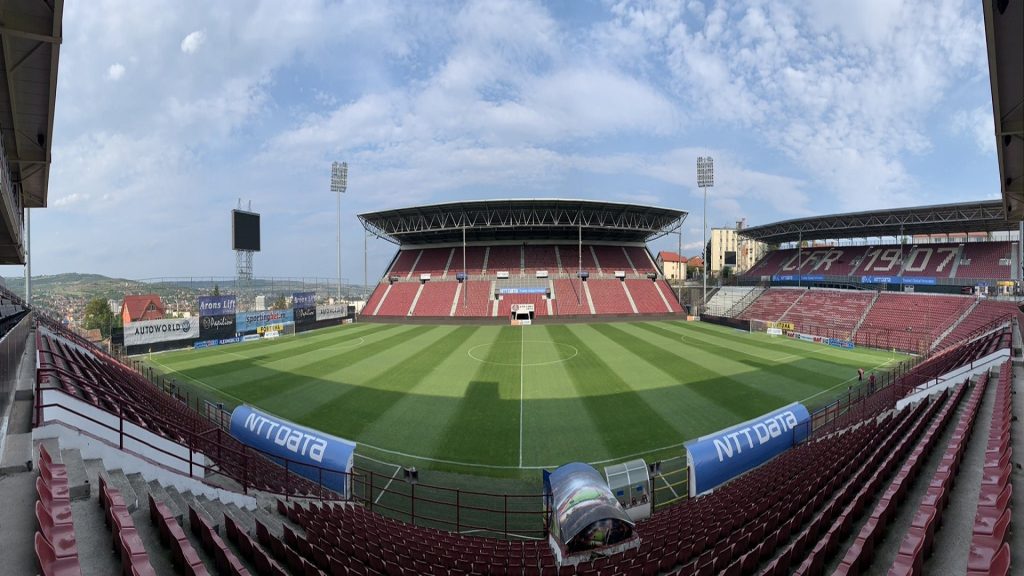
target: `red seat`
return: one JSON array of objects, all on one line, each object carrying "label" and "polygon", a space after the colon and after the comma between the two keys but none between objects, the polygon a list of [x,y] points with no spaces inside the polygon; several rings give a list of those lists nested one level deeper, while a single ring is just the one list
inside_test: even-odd
[{"label": "red seat", "polygon": [[70,503],[67,499],[56,499],[52,494],[41,478],[36,477],[36,488],[39,499],[45,509],[48,510],[55,524],[70,524],[72,520],[72,515]]},{"label": "red seat", "polygon": [[984,568],[976,568],[974,562],[976,560],[974,546],[971,547],[971,553],[969,560],[967,576],[1007,576],[1010,572],[1010,548],[1008,543],[1004,543],[994,554],[986,556],[984,563]]},{"label": "red seat", "polygon": [[73,525],[69,523],[65,524],[55,524],[52,518],[41,502],[37,500],[35,506],[36,517],[43,535],[53,548],[58,558],[73,557],[77,558],[78,554]]},{"label": "red seat", "polygon": [[79,562],[77,558],[58,558],[53,549],[40,532],[35,532],[34,546],[36,554],[43,576],[81,576],[81,570]]}]

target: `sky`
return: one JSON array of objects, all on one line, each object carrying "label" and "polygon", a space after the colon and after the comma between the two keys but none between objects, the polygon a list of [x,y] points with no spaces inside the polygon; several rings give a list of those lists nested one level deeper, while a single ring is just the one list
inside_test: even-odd
[{"label": "sky", "polygon": [[[510,198],[578,198],[639,203],[686,210],[683,253],[700,253],[704,196],[696,184],[696,157],[713,155],[716,179],[707,199],[708,227],[732,226],[742,217],[752,226],[817,214],[999,198],[990,88],[981,3],[974,0],[617,1],[613,0],[483,1],[65,0],[48,207],[31,211],[32,275],[77,272],[132,278],[233,276],[235,260],[230,244],[230,211],[241,201],[262,215],[262,251],[254,256],[255,276],[336,277],[336,195],[330,192],[330,162],[349,162],[348,190],[342,199],[343,279],[362,284],[364,234],[355,215],[377,210],[459,200]],[[396,248],[372,238],[368,243],[369,283],[377,281]],[[675,249],[675,236],[652,242],[652,250]],[[24,268],[7,266],[0,275],[21,276]]]}]

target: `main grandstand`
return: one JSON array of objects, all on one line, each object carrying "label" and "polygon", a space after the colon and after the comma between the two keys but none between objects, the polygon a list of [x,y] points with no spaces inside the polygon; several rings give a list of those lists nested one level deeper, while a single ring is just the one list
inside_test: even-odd
[{"label": "main grandstand", "polygon": [[[363,226],[399,246],[364,310],[364,322],[279,338],[278,329],[218,340],[214,360],[222,389],[180,372],[213,392],[233,386],[286,405],[341,412],[315,393],[349,384],[320,378],[381,355],[399,367],[376,382],[403,411],[412,434],[429,435],[416,416],[441,405],[433,395],[412,393],[417,382],[394,381],[417,370],[450,380],[431,343],[416,353],[419,367],[405,354],[414,339],[429,340],[415,323],[519,324],[479,328],[518,335],[518,361],[483,366],[479,374],[495,379],[504,365],[518,370],[518,412],[522,415],[525,330],[587,330],[607,347],[579,358],[571,387],[596,428],[604,414],[641,405],[644,417],[586,440],[597,443],[662,426],[663,412],[704,422],[714,410],[728,412],[728,427],[670,447],[674,458],[614,460],[603,478],[591,465],[575,461],[550,472],[513,466],[544,488],[517,492],[499,468],[448,477],[460,485],[430,485],[431,463],[392,450],[398,464],[377,460],[386,473],[350,464],[359,446],[247,405],[230,413],[189,393],[199,389],[154,372],[149,358],[120,356],[86,341],[8,289],[0,287],[0,456],[0,547],[4,574],[87,575],[547,575],[626,576],[738,574],[1011,574],[1023,564],[1020,449],[1021,314],[1016,301],[1021,253],[1010,239],[971,241],[971,233],[1007,232],[1021,216],[1020,121],[1024,108],[1024,2],[984,1],[1003,200],[801,219],[747,229],[748,236],[779,246],[733,285],[718,288],[697,322],[687,322],[645,244],[681,226],[686,212],[625,204],[561,200],[466,202],[363,214]],[[24,263],[24,206],[45,207],[62,2],[53,3],[8,2],[4,12],[4,165],[0,167],[0,262]],[[863,382],[827,373],[894,350],[912,352],[913,358],[880,365]],[[361,330],[340,348],[394,329],[401,335],[375,342],[375,353],[323,346],[333,331]],[[779,388],[815,390],[813,408],[780,402]],[[665,399],[643,376],[673,381],[685,401],[660,405]],[[568,398],[558,397],[547,407],[552,421],[569,423]],[[344,414],[364,426],[379,424],[382,414]],[[182,364],[202,364],[211,351],[191,349]],[[463,413],[450,418],[486,422],[495,412]],[[569,427],[544,441],[555,444],[581,431]],[[586,393],[606,383],[615,392],[597,400]],[[301,307],[315,319],[317,301],[307,293]],[[441,347],[462,352],[470,343],[448,338]],[[376,394],[368,388],[348,387],[349,398]],[[281,358],[309,361],[286,371]]]},{"label": "main grandstand", "polygon": [[456,317],[508,319],[523,304],[531,308],[530,320],[551,316],[577,318],[681,313],[681,308],[648,249],[646,243],[679,229],[687,214],[682,211],[636,205],[579,200],[519,199],[439,204],[363,214],[358,216],[367,230],[398,245],[399,249],[364,308],[364,317],[452,318]]}]

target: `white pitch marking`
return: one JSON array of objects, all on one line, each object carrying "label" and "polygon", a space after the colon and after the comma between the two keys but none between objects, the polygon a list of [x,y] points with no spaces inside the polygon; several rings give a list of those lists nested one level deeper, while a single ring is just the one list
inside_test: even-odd
[{"label": "white pitch marking", "polygon": [[525,342],[525,334],[524,327],[520,327],[521,333],[521,346],[520,369],[520,404],[519,449],[519,467],[522,468],[523,460],[523,432],[524,424],[523,420],[524,406],[524,364]]},{"label": "white pitch marking", "polygon": [[[820,395],[833,390],[842,386],[852,381],[858,377],[852,377],[839,383],[834,386],[827,389],[821,391],[804,399],[799,401],[801,404]],[[893,362],[895,360],[890,359],[872,368],[869,372],[885,366]]]},{"label": "white pitch marking", "polygon": [[667,480],[664,476],[664,475],[659,472],[658,475],[663,481],[670,490],[672,493],[674,498],[678,500],[679,496],[672,486]]},{"label": "white pitch marking", "polygon": [[401,467],[397,465],[392,464],[390,465],[395,466],[396,470],[395,472],[381,491],[377,498],[373,501],[376,505],[386,492],[389,487],[398,474],[402,469]]}]

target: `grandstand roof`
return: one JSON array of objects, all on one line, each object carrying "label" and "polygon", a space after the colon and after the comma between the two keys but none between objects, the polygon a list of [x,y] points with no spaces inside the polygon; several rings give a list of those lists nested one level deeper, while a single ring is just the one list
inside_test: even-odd
[{"label": "grandstand roof", "polygon": [[3,10],[3,21],[0,25],[0,59],[4,63],[0,69],[0,124],[3,128],[3,145],[13,180],[22,186],[25,206],[30,208],[46,206],[56,94],[59,50],[62,39],[62,22],[63,0],[40,1],[36,0],[7,0]]},{"label": "grandstand roof", "polygon": [[771,244],[823,239],[877,237],[922,234],[944,234],[1016,230],[1017,224],[1006,219],[1006,214],[1001,201],[990,201],[949,204],[838,214],[789,220],[738,230],[739,235]]},{"label": "grandstand roof", "polygon": [[984,0],[983,5],[995,128],[996,144],[1000,174],[1000,187],[1006,212],[1011,219],[1018,220],[1024,219],[1024,3],[1001,0]]},{"label": "grandstand roof", "polygon": [[464,232],[466,242],[550,240],[575,240],[581,236],[584,241],[646,242],[677,230],[686,218],[687,211],[621,203],[585,200],[541,199],[505,199],[499,200],[464,201],[388,210],[358,215],[365,229],[378,236],[395,243],[415,245],[437,243],[462,242]]}]

